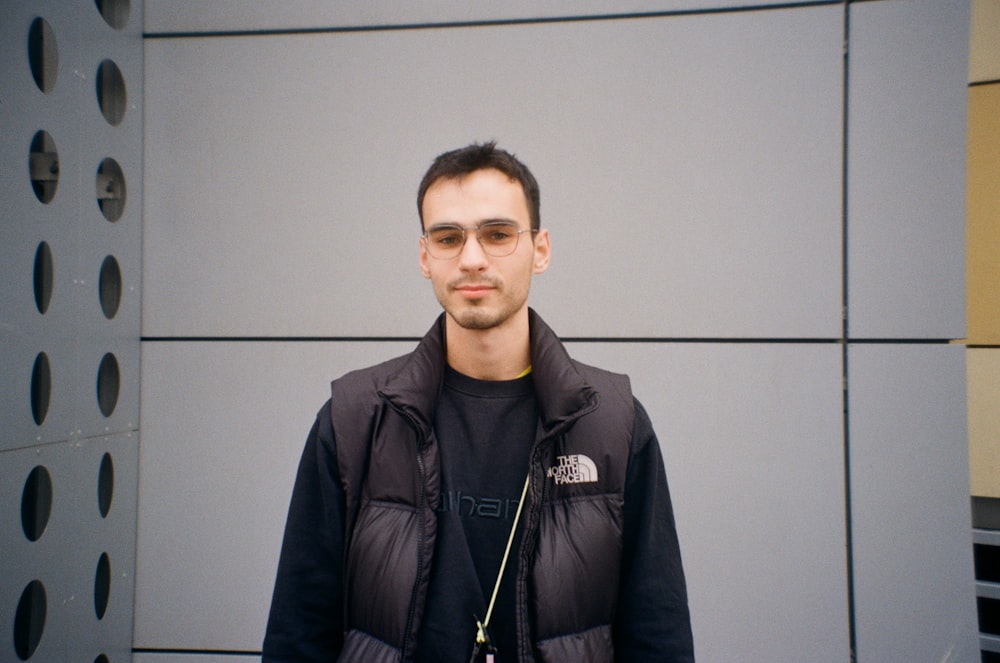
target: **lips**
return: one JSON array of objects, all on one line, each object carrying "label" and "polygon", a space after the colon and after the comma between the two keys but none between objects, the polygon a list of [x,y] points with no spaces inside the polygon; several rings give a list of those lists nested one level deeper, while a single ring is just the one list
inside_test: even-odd
[{"label": "lips", "polygon": [[472,283],[466,282],[460,282],[452,286],[452,289],[464,297],[471,299],[480,298],[485,296],[496,289],[496,285],[488,282],[476,282]]},{"label": "lips", "polygon": [[495,289],[491,286],[480,285],[473,286],[461,286],[456,289],[458,293],[467,298],[475,298],[482,297]]}]

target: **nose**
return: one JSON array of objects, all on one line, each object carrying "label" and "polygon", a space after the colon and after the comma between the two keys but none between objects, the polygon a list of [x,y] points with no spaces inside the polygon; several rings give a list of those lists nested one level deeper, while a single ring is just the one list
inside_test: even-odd
[{"label": "nose", "polygon": [[478,235],[474,229],[466,229],[466,240],[463,245],[459,257],[459,268],[463,271],[484,271],[488,265],[488,259],[481,244],[478,240]]}]

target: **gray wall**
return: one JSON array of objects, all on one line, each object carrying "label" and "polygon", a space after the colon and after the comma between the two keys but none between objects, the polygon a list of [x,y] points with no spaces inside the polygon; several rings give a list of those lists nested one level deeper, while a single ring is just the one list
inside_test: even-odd
[{"label": "gray wall", "polygon": [[[940,342],[963,336],[963,168],[968,9],[963,3],[884,2],[800,7],[580,21],[489,23],[541,16],[526,3],[482,10],[460,3],[408,3],[405,9],[305,2],[240,12],[176,1],[147,3],[146,222],[144,244],[143,445],[135,642],[143,649],[254,650],[259,646],[294,468],[310,419],[326,395],[327,381],[348,369],[406,351],[438,310],[416,267],[415,183],[434,154],[475,139],[496,138],[531,165],[543,186],[543,221],[553,232],[554,266],[537,281],[532,302],[559,332],[579,358],[630,373],[660,432],[688,571],[696,641],[701,660],[848,661],[853,629],[859,661],[970,660],[976,647],[969,533],[963,350]],[[602,6],[549,3],[545,18],[606,12]],[[628,11],[709,8],[709,4],[645,2]],[[286,33],[281,30],[373,26],[387,29]],[[149,653],[145,663],[171,658]]]},{"label": "gray wall", "polygon": [[[967,660],[978,658],[968,507],[964,349],[946,342],[964,336],[964,142],[968,7],[964,2],[888,0],[740,9],[749,3],[688,0],[471,4],[454,2],[362,3],[146,0],[141,395],[134,645],[139,663],[234,663],[259,650],[294,471],[305,435],[332,377],[408,350],[437,314],[437,304],[417,268],[416,184],[433,155],[470,141],[495,138],[531,165],[543,187],[542,217],[553,236],[554,265],[535,282],[532,302],[582,360],[627,372],[658,429],[670,478],[687,572],[699,661],[850,661],[852,642],[859,662]],[[13,318],[20,329],[33,319],[28,308]],[[34,239],[13,254],[30,262]]]}]

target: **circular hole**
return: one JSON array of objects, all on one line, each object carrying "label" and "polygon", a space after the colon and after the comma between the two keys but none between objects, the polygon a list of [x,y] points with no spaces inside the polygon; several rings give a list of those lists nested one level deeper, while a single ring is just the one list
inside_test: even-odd
[{"label": "circular hole", "polygon": [[58,70],[58,48],[54,33],[49,23],[40,17],[35,17],[30,26],[28,36],[28,56],[31,73],[36,84],[42,92],[47,93],[55,87]]},{"label": "circular hole", "polygon": [[98,483],[98,501],[99,511],[102,518],[106,518],[110,511],[113,498],[114,482],[114,466],[112,458],[109,453],[105,453],[102,458],[99,470]]},{"label": "circular hole", "polygon": [[100,410],[105,417],[110,417],[116,407],[119,393],[120,375],[118,362],[112,353],[106,353],[101,361],[98,372],[97,383],[97,397]]},{"label": "circular hole", "polygon": [[46,417],[50,402],[52,382],[50,364],[46,354],[42,352],[36,356],[32,371],[30,387],[30,398],[32,415],[36,425],[41,425]]},{"label": "circular hole", "polygon": [[48,132],[41,130],[34,135],[30,147],[29,170],[32,187],[38,200],[46,204],[52,201],[56,192],[59,174],[59,164],[58,155],[54,141]]},{"label": "circular hole", "polygon": [[102,213],[106,219],[112,222],[119,220],[123,213],[126,201],[126,186],[123,171],[117,162],[111,158],[105,158],[101,163],[97,171],[96,183],[97,201]]},{"label": "circular hole", "polygon": [[121,302],[122,286],[121,272],[117,260],[112,256],[107,256],[101,266],[99,278],[99,294],[101,307],[104,315],[109,320],[114,318],[118,311]]},{"label": "circular hole", "polygon": [[22,593],[17,606],[14,623],[14,646],[17,656],[22,660],[27,660],[33,655],[41,639],[44,630],[47,610],[46,603],[46,594],[43,584],[37,580],[33,580],[27,586]]},{"label": "circular hole", "polygon": [[109,661],[108,657],[104,654],[100,654],[95,658],[94,663],[109,663]]},{"label": "circular hole", "polygon": [[96,79],[96,92],[100,109],[107,122],[113,126],[118,126],[125,116],[127,96],[124,79],[118,66],[111,60],[105,59],[98,67]]},{"label": "circular hole", "polygon": [[29,541],[35,542],[42,536],[50,518],[53,499],[53,494],[51,477],[47,469],[40,465],[33,468],[25,482],[22,493],[21,512],[22,528]]},{"label": "circular hole", "polygon": [[111,572],[110,561],[107,553],[102,553],[98,563],[95,578],[95,587],[94,592],[95,610],[98,620],[102,620],[106,613],[109,601],[110,593]]},{"label": "circular hole", "polygon": [[33,284],[35,301],[37,309],[41,314],[45,314],[50,304],[53,287],[54,275],[54,264],[51,250],[47,242],[41,241],[37,247],[35,256],[33,274]]},{"label": "circular hole", "polygon": [[125,27],[128,21],[130,9],[130,4],[129,0],[95,0],[95,4],[105,22],[114,29],[119,30]]}]

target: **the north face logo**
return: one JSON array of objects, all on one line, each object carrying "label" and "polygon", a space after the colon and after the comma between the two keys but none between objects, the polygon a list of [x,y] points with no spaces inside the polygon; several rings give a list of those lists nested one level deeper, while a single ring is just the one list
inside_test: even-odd
[{"label": "the north face logo", "polygon": [[598,472],[595,464],[587,455],[577,454],[556,457],[556,465],[548,469],[547,476],[554,478],[556,485],[594,482],[598,482]]}]

